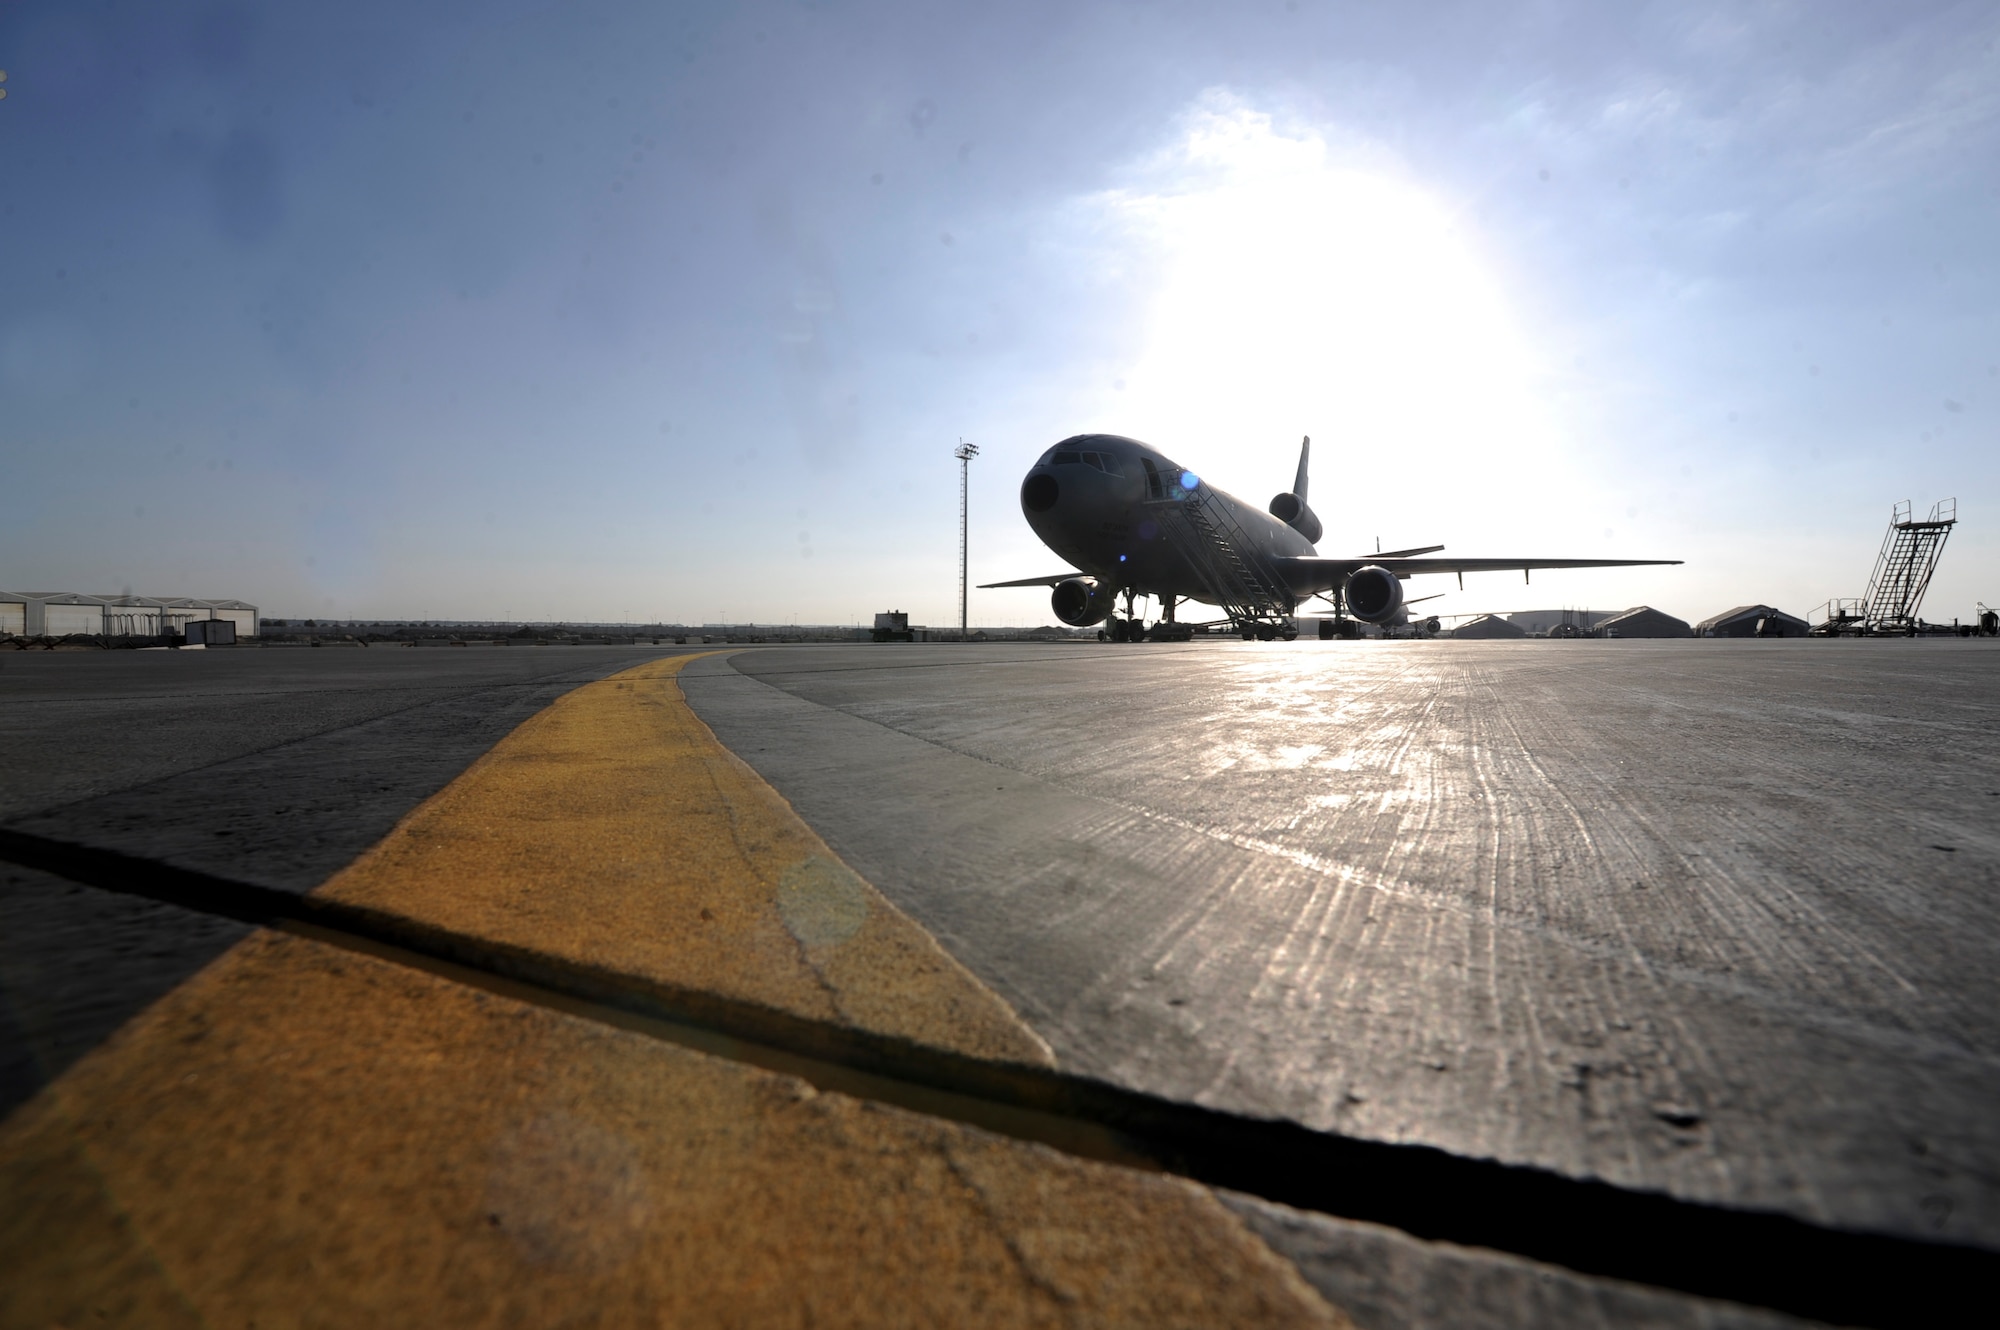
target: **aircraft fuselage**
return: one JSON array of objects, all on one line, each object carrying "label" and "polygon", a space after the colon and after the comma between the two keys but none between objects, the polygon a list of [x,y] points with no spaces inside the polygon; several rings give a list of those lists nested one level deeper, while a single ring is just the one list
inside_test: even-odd
[{"label": "aircraft fuselage", "polygon": [[1208,590],[1164,529],[1163,511],[1183,502],[1197,489],[1226,511],[1250,550],[1266,558],[1312,556],[1315,547],[1299,532],[1262,509],[1215,488],[1148,445],[1126,437],[1100,434],[1073,437],[1053,446],[1030,469],[1021,486],[1022,511],[1034,532],[1057,554],[1107,587],[1157,596],[1212,600]]}]

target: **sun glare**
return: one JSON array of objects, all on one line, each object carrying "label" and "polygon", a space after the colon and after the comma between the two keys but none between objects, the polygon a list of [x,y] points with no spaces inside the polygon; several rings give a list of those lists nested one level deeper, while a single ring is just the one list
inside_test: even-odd
[{"label": "sun glare", "polygon": [[1161,275],[1137,354],[1103,410],[1133,432],[1206,469],[1217,483],[1260,502],[1290,470],[1301,434],[1315,436],[1314,505],[1349,539],[1355,524],[1338,520],[1334,495],[1367,487],[1370,520],[1393,519],[1404,507],[1437,519],[1547,498],[1541,465],[1550,432],[1534,406],[1532,359],[1463,224],[1443,203],[1406,179],[1381,152],[1335,149],[1320,135],[1279,132],[1269,116],[1212,95],[1190,117],[1183,137],[1142,173],[1142,184],[1101,196],[1100,202],[1129,241],[1153,248]]}]

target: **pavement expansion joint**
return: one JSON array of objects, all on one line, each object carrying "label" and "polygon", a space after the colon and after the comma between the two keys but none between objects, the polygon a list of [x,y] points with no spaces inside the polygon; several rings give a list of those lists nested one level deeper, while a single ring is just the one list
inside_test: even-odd
[{"label": "pavement expansion joint", "polygon": [[1005,1064],[697,991],[680,991],[434,928],[391,912],[226,879],[116,853],[0,829],[0,859],[105,890],[125,892],[247,922],[726,1059],[796,1076],[813,1086],[1048,1146],[1078,1157],[1152,1170],[1309,1211],[1385,1225],[1423,1239],[1501,1252],[1601,1276],[1844,1324],[1929,1326],[1949,1320],[1948,1309],[1975,1304],[2000,1276],[2000,1253],[1821,1227],[1785,1215],[1725,1208],[1414,1146],[1357,1139],[1162,1099],[1029,1063]]}]

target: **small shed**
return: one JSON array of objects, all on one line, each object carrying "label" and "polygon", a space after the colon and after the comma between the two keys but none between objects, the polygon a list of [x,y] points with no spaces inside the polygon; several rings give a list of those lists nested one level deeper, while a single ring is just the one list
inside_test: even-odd
[{"label": "small shed", "polygon": [[922,629],[914,630],[910,627],[908,612],[892,611],[875,614],[871,635],[873,642],[907,642],[924,639],[917,637]]},{"label": "small shed", "polygon": [[1805,620],[1763,604],[1755,604],[1736,607],[1706,619],[1694,626],[1695,635],[1703,637],[1803,637],[1808,635],[1809,626]]},{"label": "small shed", "polygon": [[1459,639],[1518,639],[1527,636],[1522,628],[1497,615],[1485,614],[1470,619],[1451,630],[1451,637]]},{"label": "small shed", "polygon": [[1649,606],[1639,606],[1604,621],[1597,626],[1594,635],[1609,638],[1686,638],[1693,635],[1690,625],[1686,622]]}]

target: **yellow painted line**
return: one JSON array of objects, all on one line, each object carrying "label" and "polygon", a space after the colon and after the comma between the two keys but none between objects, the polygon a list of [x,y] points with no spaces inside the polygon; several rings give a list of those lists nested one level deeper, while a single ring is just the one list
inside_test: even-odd
[{"label": "yellow painted line", "polygon": [[989,1059],[1053,1064],[1047,1046],[998,997],[839,859],[763,779],[726,749],[688,707],[675,676],[695,655],[651,661],[567,694],[519,727],[445,789],[412,812],[387,837],[317,894],[400,914],[469,938],[520,947],[625,976],[739,1000]]},{"label": "yellow painted line", "polygon": [[0,1326],[1052,1326],[1342,1326],[1348,1323],[1206,1191],[1180,1179],[1079,1160],[958,1125],[813,1090],[804,1083],[304,939],[261,932],[161,1000],[0,1126]]}]

